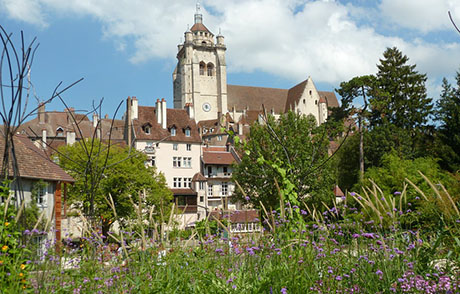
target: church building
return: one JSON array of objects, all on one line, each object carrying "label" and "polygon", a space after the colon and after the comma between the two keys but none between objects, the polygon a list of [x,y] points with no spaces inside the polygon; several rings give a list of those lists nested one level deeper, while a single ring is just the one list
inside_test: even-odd
[{"label": "church building", "polygon": [[216,120],[230,115],[232,121],[236,124],[247,118],[248,111],[260,113],[264,107],[266,112],[277,116],[290,110],[300,114],[310,115],[314,116],[318,124],[325,122],[328,115],[328,107],[338,107],[338,102],[334,92],[318,91],[311,77],[289,89],[282,89],[231,85],[227,84],[227,75],[224,36],[220,33],[216,36],[204,25],[199,3],[194,18],[194,25],[185,32],[185,40],[183,44],[178,45],[177,65],[173,74],[174,92],[174,108],[186,109],[190,116],[199,123]]}]

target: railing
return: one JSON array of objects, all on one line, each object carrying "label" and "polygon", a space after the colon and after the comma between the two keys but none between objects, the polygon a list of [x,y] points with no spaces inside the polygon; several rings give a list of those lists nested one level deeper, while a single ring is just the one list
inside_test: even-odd
[{"label": "railing", "polygon": [[195,205],[180,205],[179,204],[178,209],[182,211],[182,213],[196,213],[197,211],[197,207],[199,206]]}]

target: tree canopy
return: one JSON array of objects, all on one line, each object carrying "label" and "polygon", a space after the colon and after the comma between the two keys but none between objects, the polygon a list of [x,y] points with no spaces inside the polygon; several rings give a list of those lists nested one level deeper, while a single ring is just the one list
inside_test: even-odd
[{"label": "tree canopy", "polygon": [[235,192],[234,197],[245,202],[251,202],[255,207],[260,207],[259,201],[261,201],[267,209],[279,207],[280,201],[277,185],[283,190],[287,189],[295,194],[307,203],[321,203],[321,201],[329,202],[333,197],[333,189],[334,185],[333,176],[328,159],[329,136],[324,125],[317,127],[315,119],[311,116],[297,115],[292,112],[280,116],[278,120],[269,115],[264,124],[255,123],[252,127],[246,142],[237,146],[238,151],[244,155],[240,164],[236,165],[233,174],[233,179],[241,186],[244,193],[238,189]]},{"label": "tree canopy", "polygon": [[[113,145],[109,146],[95,139],[94,141],[88,140],[59,148],[58,157],[60,166],[76,179],[76,183],[69,188],[69,202],[77,206],[87,215],[101,219],[103,231],[107,231],[114,220],[114,214],[107,200],[110,194],[115,205],[118,217],[124,218],[132,215],[135,210],[129,197],[137,204],[139,198],[137,194],[145,192],[146,197],[144,200],[146,205],[155,205],[156,210],[169,208],[172,199],[172,195],[166,184],[164,176],[156,172],[154,167],[145,167],[146,155],[134,150]],[[91,204],[94,208],[91,214]],[[156,215],[160,215],[159,211]]]}]

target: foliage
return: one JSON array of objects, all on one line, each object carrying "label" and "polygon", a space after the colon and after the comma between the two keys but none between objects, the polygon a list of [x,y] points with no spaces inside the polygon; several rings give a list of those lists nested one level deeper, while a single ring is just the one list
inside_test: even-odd
[{"label": "foliage", "polygon": [[[171,205],[172,195],[166,184],[164,176],[155,172],[154,167],[145,167],[146,155],[134,150],[113,145],[108,146],[96,140],[91,143],[83,144],[79,142],[71,146],[63,146],[58,153],[60,166],[76,179],[76,183],[69,189],[69,202],[82,209],[85,213],[89,212],[90,199],[94,196],[95,216],[101,219],[104,234],[115,220],[113,210],[108,201],[110,195],[117,210],[117,216],[122,219],[133,215],[135,211],[132,202],[138,203],[139,194],[145,191],[146,197],[142,199],[148,207],[155,206],[156,210],[162,210],[163,214],[167,215]],[[161,216],[160,211],[156,211],[154,217],[157,221]],[[85,146],[92,146],[91,154],[85,150]]]},{"label": "foliage", "polygon": [[28,249],[23,247],[20,242],[21,238],[20,228],[17,220],[18,212],[12,204],[16,201],[10,197],[9,188],[9,183],[7,182],[0,185],[0,196],[5,200],[0,206],[0,289],[12,293],[28,292],[29,288],[29,282],[27,281],[28,273],[30,266],[26,265],[26,261],[25,257],[28,252]]},{"label": "foliage", "polygon": [[453,172],[460,170],[460,89],[460,72],[457,72],[456,79],[456,87],[454,88],[448,83],[446,79],[443,79],[443,89],[440,98],[437,103],[436,119],[440,123],[438,129],[438,134],[440,141],[438,152],[439,156],[442,160],[441,162],[444,167]]},{"label": "foliage", "polygon": [[238,151],[243,154],[242,162],[234,167],[233,178],[242,188],[243,192],[238,188],[234,194],[237,199],[251,203],[256,207],[260,207],[260,200],[267,209],[279,207],[279,190],[276,185],[280,185],[281,190],[288,189],[286,195],[295,195],[291,191],[308,203],[320,203],[324,201],[329,202],[332,197],[333,181],[328,160],[328,148],[329,144],[326,126],[316,127],[316,121],[311,117],[307,117],[288,112],[277,120],[272,116],[268,116],[267,121],[263,124],[256,123],[252,126],[246,143],[237,145]]}]

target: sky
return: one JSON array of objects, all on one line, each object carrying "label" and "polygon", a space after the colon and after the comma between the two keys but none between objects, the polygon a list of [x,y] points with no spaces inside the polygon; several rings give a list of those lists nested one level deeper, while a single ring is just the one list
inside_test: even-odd
[{"label": "sky", "polygon": [[[460,65],[460,35],[449,20],[448,11],[460,27],[460,0],[454,0],[249,0],[201,0],[200,4],[204,24],[216,35],[220,32],[224,36],[227,49],[226,58],[229,84],[282,88],[290,88],[311,76],[318,90],[333,91],[343,82],[356,76],[376,73],[376,67],[386,48],[395,46],[408,56],[410,64],[416,64],[416,70],[427,75],[428,95],[436,100],[439,96],[443,76],[452,81]],[[193,25],[197,0],[0,0],[0,23],[7,32],[11,33],[16,46],[20,48],[20,35],[22,30],[28,43],[36,36],[39,45],[34,57],[30,77],[34,86],[29,103],[30,110],[40,101],[48,99],[57,85],[62,82],[61,89],[80,79],[85,79],[62,94],[65,102],[77,110],[89,110],[103,98],[102,113],[113,116],[119,103],[129,96],[137,96],[140,105],[153,105],[157,98],[166,98],[169,107],[173,107],[172,74],[176,64],[177,45],[181,43],[187,27]],[[47,110],[64,110],[62,102],[56,100],[47,106]],[[125,108],[124,103],[116,117],[120,117]]]}]

